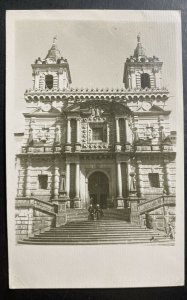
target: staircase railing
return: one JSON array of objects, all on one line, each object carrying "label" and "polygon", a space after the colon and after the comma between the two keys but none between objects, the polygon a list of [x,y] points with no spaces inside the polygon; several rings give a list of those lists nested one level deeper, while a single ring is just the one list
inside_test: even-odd
[{"label": "staircase railing", "polygon": [[40,218],[39,225],[38,223],[38,228],[35,228],[36,220],[34,220],[35,216],[29,216],[29,214],[24,215],[24,214],[19,216],[19,222],[16,226],[19,232],[22,231],[22,226],[21,224],[21,229],[19,223],[24,224],[24,234],[27,234],[28,237],[35,235],[50,229],[52,227],[50,226],[55,226],[56,222],[56,207],[55,205],[33,197],[17,197],[15,206],[18,210],[22,211],[23,210],[33,208],[31,209],[36,210],[46,215],[46,218]]},{"label": "staircase railing", "polygon": [[28,197],[17,197],[16,200],[16,208],[23,207],[32,207],[37,209],[47,214],[54,215],[56,215],[55,211],[56,207],[54,204],[38,199],[34,197],[26,198]]},{"label": "staircase railing", "polygon": [[153,199],[147,201],[143,203],[138,204],[138,210],[140,214],[145,214],[143,213],[149,212],[160,207],[167,205],[175,205],[175,196],[173,195],[166,196],[162,195],[162,196],[157,197]]}]

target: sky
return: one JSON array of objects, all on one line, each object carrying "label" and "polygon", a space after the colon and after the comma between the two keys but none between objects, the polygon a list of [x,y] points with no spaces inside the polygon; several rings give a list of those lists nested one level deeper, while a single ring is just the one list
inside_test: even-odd
[{"label": "sky", "polygon": [[157,56],[163,63],[163,86],[167,87],[170,92],[170,97],[168,103],[168,108],[173,110],[171,115],[172,127],[174,128],[175,119],[176,91],[177,80],[176,73],[176,64],[175,23],[145,22],[137,22],[133,20],[131,22],[102,20],[86,20],[82,21],[78,20],[61,20],[26,20],[16,21],[15,30],[15,68],[16,72],[15,77],[16,82],[15,97],[15,112],[16,124],[15,129],[18,131],[23,131],[24,118],[21,115],[26,106],[24,99],[24,94],[25,90],[32,87],[32,71],[31,64],[39,57],[44,58],[52,45],[53,37],[57,36],[57,45],[63,57],[68,59],[72,80],[72,87],[95,87],[102,88],[123,87],[123,77],[124,63],[127,57],[132,56],[137,43],[137,34],[141,33],[141,42],[148,56]]}]

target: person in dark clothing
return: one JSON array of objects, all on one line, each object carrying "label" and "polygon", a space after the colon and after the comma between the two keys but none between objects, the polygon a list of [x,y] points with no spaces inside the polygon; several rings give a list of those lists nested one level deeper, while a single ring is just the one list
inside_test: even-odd
[{"label": "person in dark clothing", "polygon": [[95,209],[95,215],[97,220],[99,220],[103,217],[103,213],[102,209],[101,209],[99,204],[98,203]]},{"label": "person in dark clothing", "polygon": [[152,216],[148,213],[146,213],[145,216],[145,222],[146,228],[151,229],[155,228],[154,227],[153,220]]},{"label": "person in dark clothing", "polygon": [[92,204],[91,203],[88,210],[89,214],[88,219],[90,220],[94,220],[94,209]]}]

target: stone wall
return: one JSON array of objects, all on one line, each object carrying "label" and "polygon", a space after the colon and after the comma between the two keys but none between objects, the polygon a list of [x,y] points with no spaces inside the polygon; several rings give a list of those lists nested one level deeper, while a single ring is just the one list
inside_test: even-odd
[{"label": "stone wall", "polygon": [[16,210],[15,226],[16,230],[16,241],[18,241],[28,237],[33,236],[33,234],[39,233],[48,229],[54,226],[55,219],[54,215],[47,214],[36,209],[32,207],[25,208],[23,207],[17,207]]},{"label": "stone wall", "polygon": [[[155,198],[155,197],[163,194],[164,187],[165,188],[167,188],[169,193],[171,194],[175,194],[176,178],[176,168],[174,159],[168,160],[167,165],[166,163],[162,157],[158,158],[155,158],[151,156],[147,156],[146,159],[144,156],[141,160],[137,161],[136,168],[136,177],[137,187],[139,194],[147,199]],[[152,173],[157,173],[159,177],[159,187],[152,187],[149,178],[149,174],[154,174]]]},{"label": "stone wall", "polygon": [[[175,212],[175,206],[166,206],[155,209],[148,214],[153,218],[153,221],[154,229],[157,230],[165,231],[166,232],[168,228],[168,223],[171,223],[172,227],[175,228],[175,221],[176,217]],[[140,217],[140,223],[142,227],[145,227],[145,214],[142,214]]]}]

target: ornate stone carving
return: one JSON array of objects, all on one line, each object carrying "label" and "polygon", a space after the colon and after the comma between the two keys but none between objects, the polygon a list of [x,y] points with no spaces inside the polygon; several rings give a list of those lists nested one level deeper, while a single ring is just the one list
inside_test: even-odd
[{"label": "ornate stone carving", "polygon": [[55,144],[59,145],[61,142],[61,137],[60,126],[57,126],[55,130]]},{"label": "ornate stone carving", "polygon": [[37,140],[38,142],[49,143],[49,138],[50,140],[51,135],[49,131],[49,128],[42,128],[42,130],[41,128],[37,134]]},{"label": "ornate stone carving", "polygon": [[135,168],[133,167],[132,166],[129,174],[130,176],[130,182],[129,191],[132,193],[136,192],[136,185],[135,172]]}]

